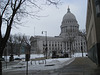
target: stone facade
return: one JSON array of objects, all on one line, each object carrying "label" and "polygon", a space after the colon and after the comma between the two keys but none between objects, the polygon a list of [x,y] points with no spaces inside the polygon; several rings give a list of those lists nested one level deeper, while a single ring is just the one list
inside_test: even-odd
[{"label": "stone facade", "polygon": [[83,37],[79,35],[79,25],[77,21],[75,16],[71,13],[70,9],[68,7],[68,10],[66,14],[64,15],[61,25],[61,32],[59,36],[51,37],[48,36],[46,40],[46,36],[34,36],[34,37],[32,36],[30,40],[31,40],[31,49],[32,53],[44,53],[42,52],[46,50],[45,49],[47,46],[47,50],[48,54],[53,53],[51,52],[56,51],[58,54],[64,52],[71,53],[84,51],[85,53],[87,49],[86,48],[86,41]]},{"label": "stone facade", "polygon": [[93,61],[98,65],[100,66],[100,0],[88,0],[87,13],[86,27],[87,37],[87,42],[88,54],[89,58]]}]

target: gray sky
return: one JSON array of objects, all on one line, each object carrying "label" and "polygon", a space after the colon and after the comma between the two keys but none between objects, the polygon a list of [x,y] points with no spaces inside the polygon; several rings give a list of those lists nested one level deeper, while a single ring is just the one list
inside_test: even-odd
[{"label": "gray sky", "polygon": [[68,5],[69,7],[71,12],[75,15],[79,25],[80,29],[85,29],[86,19],[87,4],[87,0],[62,0],[62,4],[57,6],[59,7],[57,8],[54,6],[53,5],[49,6],[43,6],[43,10],[40,11],[38,15],[42,16],[46,16],[44,17],[40,17],[39,19],[33,18],[27,17],[29,18],[23,19],[24,24],[23,22],[24,27],[22,26],[18,26],[18,29],[14,28],[12,30],[11,34],[15,34],[19,33],[32,36],[37,35],[45,35],[40,33],[43,31],[47,31],[48,36],[57,36],[59,35],[61,30],[60,28],[63,17],[67,12]]}]

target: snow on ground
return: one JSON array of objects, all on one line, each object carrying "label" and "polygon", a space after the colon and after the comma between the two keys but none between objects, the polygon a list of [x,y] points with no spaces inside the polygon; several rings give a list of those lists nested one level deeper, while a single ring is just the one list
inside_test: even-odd
[{"label": "snow on ground", "polygon": [[[30,59],[38,58],[43,57],[45,56],[42,54],[31,54],[30,57]],[[25,59],[25,54],[21,54],[20,56],[16,55],[14,55],[14,59],[17,58]],[[5,57],[7,56],[3,56],[3,57],[5,60],[5,62],[7,58],[7,62],[9,62],[9,58],[10,56]]]},{"label": "snow on ground", "polygon": [[[75,54],[71,56],[73,57],[82,57],[82,53],[74,53]],[[86,57],[87,53],[83,53],[83,57]]]},{"label": "snow on ground", "polygon": [[[50,70],[60,68],[64,66],[65,65],[67,65],[72,62],[75,58],[55,58],[53,59],[49,59],[37,61],[28,61],[28,69],[31,70]],[[7,67],[9,68],[4,68],[3,71],[7,71],[12,70],[16,71],[17,70],[26,70],[26,64],[27,62],[22,60],[22,62],[21,60],[18,64]],[[40,54],[38,55],[31,55],[31,59],[37,58],[44,57],[44,55]],[[20,55],[20,58],[25,58],[25,55]],[[17,58],[17,56],[13,56],[16,58]],[[46,60],[46,65],[45,63]]]},{"label": "snow on ground", "polygon": [[[59,58],[49,59],[37,61],[28,61],[28,69],[31,70],[48,70],[57,69],[69,64],[74,61],[75,57],[82,57],[82,54],[83,53],[74,53],[76,54],[72,55],[72,58]],[[18,64],[10,66],[6,69],[5,67],[4,71],[11,70],[16,70],[14,71],[19,70],[26,70],[26,64],[27,62],[22,60],[22,62],[21,60]],[[31,54],[31,55],[30,59],[41,58],[39,57],[44,57],[44,55],[42,54]],[[25,58],[25,57],[24,53],[23,55],[20,55],[20,57],[16,56],[13,57],[16,58]],[[88,53],[85,53],[83,54],[85,58],[86,56],[86,54]],[[46,60],[46,65],[45,63]]]},{"label": "snow on ground", "polygon": [[[70,63],[73,61],[74,61],[75,58],[59,58],[55,59],[46,59],[46,63],[45,65],[45,61],[44,59],[44,64],[42,60],[40,61],[35,61],[37,62],[33,61],[31,62],[30,60],[28,63],[28,70],[48,70],[57,69],[69,64]],[[12,66],[8,69],[18,70],[16,71],[21,70],[26,70],[26,63],[28,62],[24,61],[19,62],[17,65],[15,65]]]},{"label": "snow on ground", "polygon": [[[30,59],[38,58],[43,57],[45,56],[42,54],[31,54],[30,57]],[[25,60],[25,54],[23,54],[19,56],[18,55],[14,55],[14,58],[22,58],[20,59],[24,58]],[[74,53],[75,54],[71,56],[73,57],[82,57],[82,53]],[[83,56],[86,57],[86,54],[88,53],[83,53]],[[11,56],[7,56],[7,61],[9,61],[9,57]],[[5,59],[6,61],[6,56],[3,56]]]}]

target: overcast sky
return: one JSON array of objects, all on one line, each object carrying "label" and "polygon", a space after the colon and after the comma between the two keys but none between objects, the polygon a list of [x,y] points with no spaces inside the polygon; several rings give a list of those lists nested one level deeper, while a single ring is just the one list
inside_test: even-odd
[{"label": "overcast sky", "polygon": [[87,4],[87,0],[62,0],[62,4],[57,6],[59,7],[57,9],[56,7],[52,5],[53,6],[45,6],[44,5],[43,10],[40,11],[38,15],[42,16],[46,16],[44,17],[40,17],[39,19],[33,18],[26,18],[23,24],[25,26],[23,27],[24,26],[19,26],[19,29],[17,29],[13,27],[11,34],[15,34],[19,33],[32,36],[37,35],[43,35],[41,36],[45,35],[40,33],[43,31],[47,31],[47,35],[50,36],[58,36],[60,34],[61,30],[60,28],[63,17],[67,12],[68,5],[70,9],[70,10],[75,16],[78,22],[80,30],[85,29],[86,19]]}]

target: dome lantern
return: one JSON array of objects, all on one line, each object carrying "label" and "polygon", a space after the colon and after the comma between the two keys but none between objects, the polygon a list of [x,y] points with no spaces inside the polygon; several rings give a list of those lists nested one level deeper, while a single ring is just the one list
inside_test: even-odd
[{"label": "dome lantern", "polygon": [[68,6],[67,13],[64,15],[63,20],[71,19],[72,20],[76,20],[76,16],[75,18],[74,14],[72,14],[69,7]]},{"label": "dome lantern", "polygon": [[68,7],[67,11],[68,9],[67,13],[70,13],[70,9],[68,5]]}]

